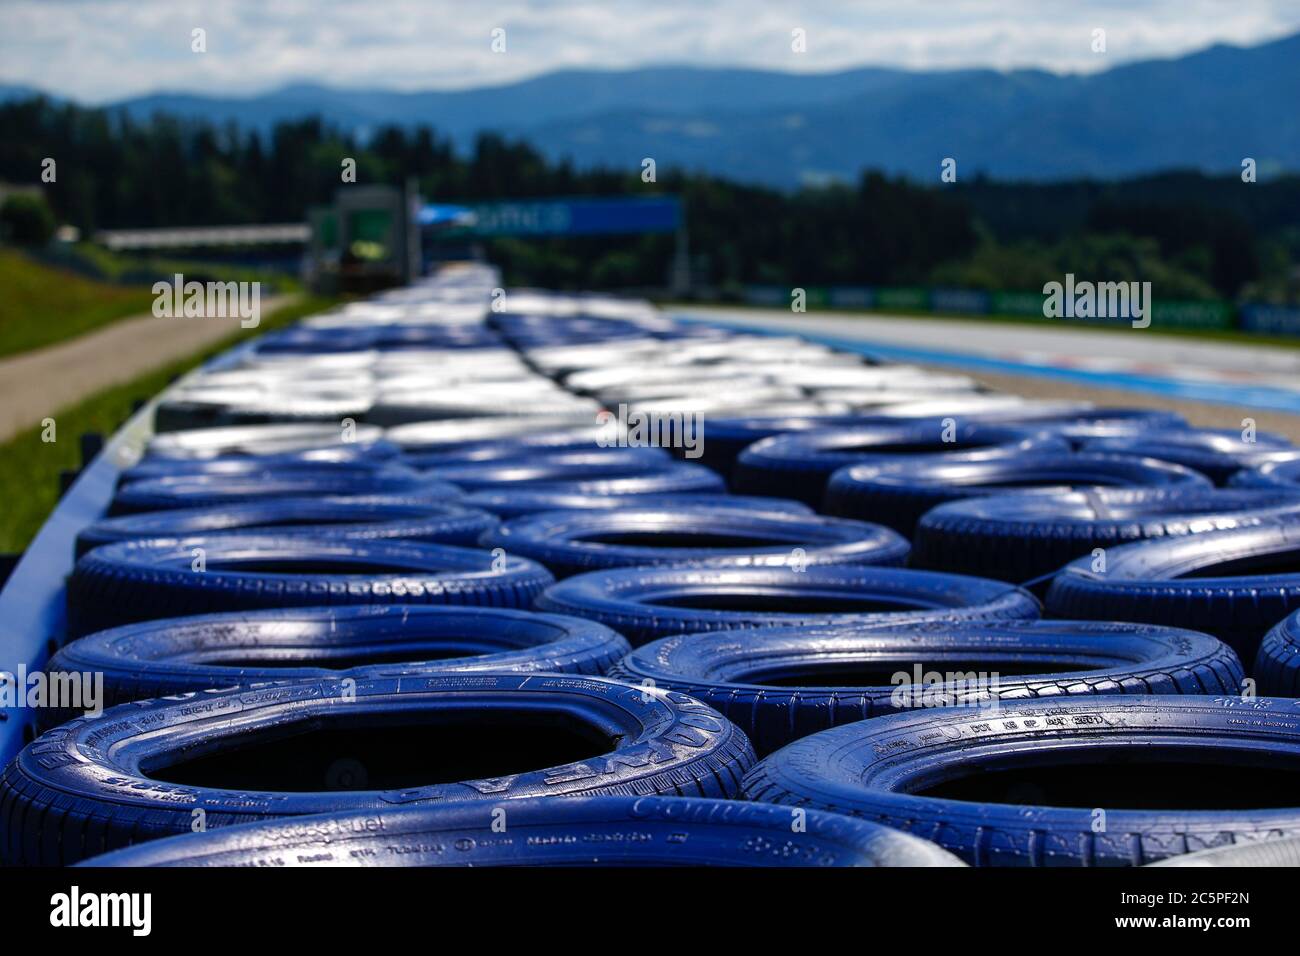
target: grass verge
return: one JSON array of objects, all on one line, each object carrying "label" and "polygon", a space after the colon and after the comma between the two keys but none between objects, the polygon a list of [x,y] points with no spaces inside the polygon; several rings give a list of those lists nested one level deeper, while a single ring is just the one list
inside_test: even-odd
[{"label": "grass verge", "polygon": [[[58,441],[51,443],[42,442],[40,426],[25,430],[0,446],[0,503],[0,553],[24,550],[59,500],[59,472],[80,467],[79,435],[91,432],[110,435],[132,414],[134,404],[158,393],[175,378],[245,338],[244,334],[237,334],[194,355],[178,360],[125,384],[102,391],[54,414]],[[309,296],[293,302],[262,318],[259,333],[287,325],[302,317],[325,310],[338,300]]]},{"label": "grass verge", "polygon": [[118,285],[96,281],[69,270],[51,268],[13,249],[0,247],[0,356],[11,355],[69,339],[127,316],[149,312],[154,296],[148,288]]}]

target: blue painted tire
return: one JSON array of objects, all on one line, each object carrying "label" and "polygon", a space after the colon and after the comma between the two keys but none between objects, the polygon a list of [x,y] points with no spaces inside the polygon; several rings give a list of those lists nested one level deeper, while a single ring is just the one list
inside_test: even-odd
[{"label": "blue painted tire", "polygon": [[790,498],[803,501],[816,508],[821,505],[827,481],[837,469],[857,463],[882,463],[919,455],[959,455],[963,461],[1003,457],[1029,451],[1061,451],[1069,448],[1064,439],[1035,429],[978,424],[962,425],[953,430],[951,442],[942,441],[947,429],[943,419],[927,419],[918,421],[783,434],[761,440],[747,447],[738,457],[730,483],[735,492]]},{"label": "blue painted tire", "polygon": [[588,494],[567,485],[563,488],[534,489],[530,488],[500,488],[472,493],[459,500],[461,504],[493,513],[504,520],[546,511],[591,509],[598,510],[645,507],[657,508],[694,507],[721,507],[751,511],[774,511],[787,514],[812,515],[812,509],[802,502],[756,496],[709,493]]},{"label": "blue painted tire", "polygon": [[1281,435],[1258,431],[1254,443],[1243,442],[1240,431],[1182,428],[1165,430],[1155,430],[1132,436],[1095,439],[1084,443],[1083,451],[1119,454],[1154,458],[1183,465],[1205,474],[1218,485],[1225,484],[1238,470],[1255,466],[1294,450],[1294,444]]},{"label": "blue painted tire", "polygon": [[137,513],[102,519],[85,527],[77,537],[76,552],[78,559],[92,548],[117,541],[231,533],[265,533],[299,536],[329,536],[352,540],[379,540],[402,539],[472,547],[483,533],[497,526],[500,521],[492,514],[456,503],[440,504],[421,498],[391,495],[377,496],[302,498],[280,498],[197,508],[184,508]]},{"label": "blue painted tire", "polygon": [[1214,637],[1186,630],[1122,623],[1000,620],[873,627],[767,628],[747,632],[742,641],[722,632],[665,637],[635,649],[610,674],[629,682],[671,688],[701,699],[743,728],[761,756],[798,739],[831,727],[923,707],[954,705],[975,706],[983,702],[1105,694],[1233,694],[1242,692],[1243,667],[1234,652]]},{"label": "blue painted tire", "polygon": [[737,460],[744,450],[758,441],[778,435],[836,428],[860,427],[874,422],[864,415],[828,415],[763,416],[711,419],[706,422],[707,440],[703,442],[703,454],[699,461],[729,479],[732,477]]},{"label": "blue painted tire", "polygon": [[626,684],[595,677],[487,674],[365,680],[319,679],[125,704],[95,719],[79,718],[38,737],[0,774],[0,865],[63,865],[130,844],[191,831],[198,813],[209,831],[232,825],[324,813],[370,811],[471,799],[491,808],[524,797],[619,795],[732,796],[755,757],[743,733],[703,703],[673,692],[650,694]]},{"label": "blue painted tire", "polygon": [[1270,696],[1300,698],[1300,610],[1290,614],[1269,630],[1261,642],[1252,671],[1259,693]]},{"label": "blue painted tire", "polygon": [[[68,632],[73,637],[141,620],[261,608],[377,604],[446,604],[526,608],[554,578],[539,565],[521,558],[458,547],[410,542],[379,542],[307,538],[298,539],[234,534],[182,539],[150,539],[121,542],[94,549],[77,562],[67,584]],[[206,562],[198,569],[196,548]]]},{"label": "blue painted tire", "polygon": [[1000,619],[1030,619],[1039,617],[1040,607],[1033,595],[1004,583],[971,577],[891,568],[816,566],[805,570],[754,568],[724,569],[636,568],[593,572],[573,577],[549,587],[535,602],[536,609],[598,620],[622,634],[635,646],[667,635],[778,626],[826,624],[907,624],[925,620]]},{"label": "blue painted tire", "polygon": [[1136,621],[1193,629],[1213,634],[1231,646],[1245,662],[1253,660],[1266,631],[1300,606],[1300,572],[1292,571],[1300,554],[1300,521],[1276,520],[1250,527],[1138,542],[1106,551],[1105,571],[1093,571],[1091,556],[1068,564],[1053,580],[1045,601],[1051,617]]},{"label": "blue painted tire", "polygon": [[407,466],[421,470],[489,463],[538,463],[565,459],[594,460],[603,453],[612,461],[622,460],[635,464],[662,465],[671,461],[672,457],[666,449],[652,446],[619,447],[612,445],[603,446],[598,443],[596,429],[588,427],[580,431],[543,432],[533,435],[466,443],[447,447],[405,451],[401,459]]},{"label": "blue painted tire", "polygon": [[486,490],[520,485],[550,487],[558,484],[641,479],[659,474],[678,475],[694,475],[711,490],[725,490],[719,478],[703,466],[677,462],[659,448],[623,448],[536,456],[521,461],[477,462],[439,467],[426,472],[430,477],[449,482],[468,491]]},{"label": "blue painted tire", "polygon": [[1054,573],[1064,565],[1099,548],[1105,549],[1140,540],[1188,535],[1257,524],[1288,514],[1300,515],[1300,490],[1217,489],[1191,492],[1170,499],[1163,489],[1101,489],[1054,494],[1000,495],[951,501],[928,511],[917,524],[911,564],[919,568],[980,575],[1021,584]]},{"label": "blue painted tire", "polygon": [[1116,455],[1039,452],[980,461],[953,461],[940,458],[883,464],[852,465],[833,473],[826,487],[824,510],[829,514],[886,524],[911,538],[921,517],[938,505],[965,498],[1014,493],[1051,494],[1086,488],[1116,487],[1152,489],[1154,494],[1177,498],[1193,490],[1210,490],[1211,484],[1203,475],[1181,466],[1152,459],[1139,459]]},{"label": "blue painted tire", "polygon": [[554,511],[518,518],[484,532],[478,544],[487,549],[499,547],[539,562],[559,577],[618,567],[785,567],[801,562],[804,566],[832,564],[889,566],[902,564],[911,549],[907,540],[883,526],[830,518],[724,508],[693,507],[667,508],[634,507],[626,509]]},{"label": "blue painted tire", "polygon": [[[288,680],[414,676],[460,673],[521,673],[548,672],[602,675],[630,650],[625,639],[594,621],[504,608],[395,604],[387,605],[264,610],[153,620],[93,633],[63,646],[47,664],[47,673],[102,675],[104,706],[181,693]],[[43,729],[78,715],[74,710],[42,712]]]},{"label": "blue painted tire", "polygon": [[231,455],[203,458],[170,458],[151,456],[120,472],[118,482],[123,485],[142,480],[187,475],[214,475],[235,476],[335,470],[365,472],[391,467],[399,450],[388,442],[340,443],[332,446],[310,450],[264,455]]},{"label": "blue painted tire", "polygon": [[222,476],[218,475],[183,475],[132,482],[118,490],[108,510],[110,516],[168,509],[202,507],[241,503],[258,499],[329,496],[393,495],[417,496],[446,501],[460,498],[459,487],[404,468],[391,467],[371,472],[331,471],[290,472],[279,475]]},{"label": "blue painted tire", "polygon": [[1300,452],[1278,454],[1271,460],[1253,468],[1243,469],[1237,472],[1231,477],[1229,484],[1235,487],[1255,489],[1285,489],[1300,492]]},{"label": "blue painted tire", "polygon": [[1293,782],[1300,767],[1300,711],[1295,700],[1276,698],[1120,695],[1001,703],[996,713],[961,707],[915,711],[842,726],[800,739],[761,761],[744,779],[746,798],[850,814],[924,836],[975,865],[1042,866],[1134,866],[1213,847],[1300,834],[1300,799]]},{"label": "blue painted tire", "polygon": [[1189,427],[1184,418],[1173,412],[1155,409],[1115,407],[1103,407],[1090,412],[1058,418],[1054,417],[1017,419],[1013,416],[1006,424],[1020,424],[1045,429],[1064,438],[1077,450],[1090,441],[1104,438],[1125,440],[1153,431],[1181,430]]},{"label": "blue painted tire", "polygon": [[514,840],[492,840],[495,807],[480,802],[308,816],[280,823],[248,824],[154,841],[112,852],[77,865],[94,867],[371,866],[429,867],[452,866],[542,866],[903,867],[964,866],[956,857],[917,837],[848,817],[816,811],[802,812],[802,826],[794,828],[791,808],[748,802],[700,798],[604,796],[600,797],[519,799],[504,807],[506,824]]}]

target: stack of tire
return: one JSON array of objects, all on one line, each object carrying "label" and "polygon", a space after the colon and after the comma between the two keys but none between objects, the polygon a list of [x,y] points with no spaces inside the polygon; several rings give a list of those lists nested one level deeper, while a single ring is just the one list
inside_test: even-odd
[{"label": "stack of tire", "polygon": [[[155,432],[142,459],[123,470],[108,513],[81,530],[67,593],[68,632],[47,671],[99,683],[93,708],[66,704],[42,713],[41,734],[0,774],[0,863],[55,865],[1138,865],[1273,836],[1300,835],[1300,801],[1285,786],[1300,769],[1300,454],[1279,436],[1204,432],[1167,413],[1033,401],[986,391],[967,377],[887,364],[806,341],[676,320],[639,301],[518,289],[501,298],[494,269],[469,265],[260,337],[175,385],[155,405]],[[1227,761],[1243,768],[1229,780],[1213,771]]]}]

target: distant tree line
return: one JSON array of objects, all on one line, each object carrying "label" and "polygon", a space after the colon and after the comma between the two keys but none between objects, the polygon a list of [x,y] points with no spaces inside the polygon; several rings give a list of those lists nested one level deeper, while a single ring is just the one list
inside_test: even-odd
[{"label": "distant tree line", "polygon": [[[143,122],[121,113],[33,99],[0,104],[0,181],[35,183],[47,156],[57,161],[57,181],[44,187],[57,218],[86,232],[109,228],[299,221],[311,205],[329,202],[340,188],[341,160],[355,157],[358,182],[400,185],[415,176],[424,195],[437,202],[572,195],[678,194],[686,204],[692,273],[724,294],[747,284],[947,284],[992,288],[1037,288],[1068,270],[1105,279],[1153,279],[1166,295],[1234,297],[1251,291],[1285,296],[1300,252],[1300,176],[1247,184],[1236,178],[1177,172],[1121,182],[1005,183],[981,179],[932,188],[866,171],[857,182],[785,192],[677,170],[661,170],[656,184],[642,183],[639,168],[583,170],[547,159],[529,145],[485,133],[465,156],[431,128],[384,127],[364,141],[318,117],[278,124],[266,132],[159,115]],[[488,248],[512,282],[569,287],[645,287],[662,285],[674,249],[671,236],[495,241]]]}]

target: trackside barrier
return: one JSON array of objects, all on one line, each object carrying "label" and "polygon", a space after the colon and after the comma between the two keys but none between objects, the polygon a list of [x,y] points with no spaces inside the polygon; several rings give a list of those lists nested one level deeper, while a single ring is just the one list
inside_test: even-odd
[{"label": "trackside barrier", "polygon": [[[1051,322],[1056,320],[1043,316],[1043,293],[1027,291],[994,291],[952,288],[842,286],[812,286],[803,288],[805,305],[810,308],[915,312],[933,312],[937,314],[1010,316]],[[1152,323],[1158,327],[1207,331],[1236,329],[1270,335],[1300,335],[1300,307],[1247,303],[1239,306],[1223,300],[1163,300],[1157,297],[1153,304]],[[742,297],[746,304],[772,308],[790,308],[793,288],[768,285],[746,286]],[[1120,326],[1127,325],[1130,319],[1122,316],[1070,320]]]}]

